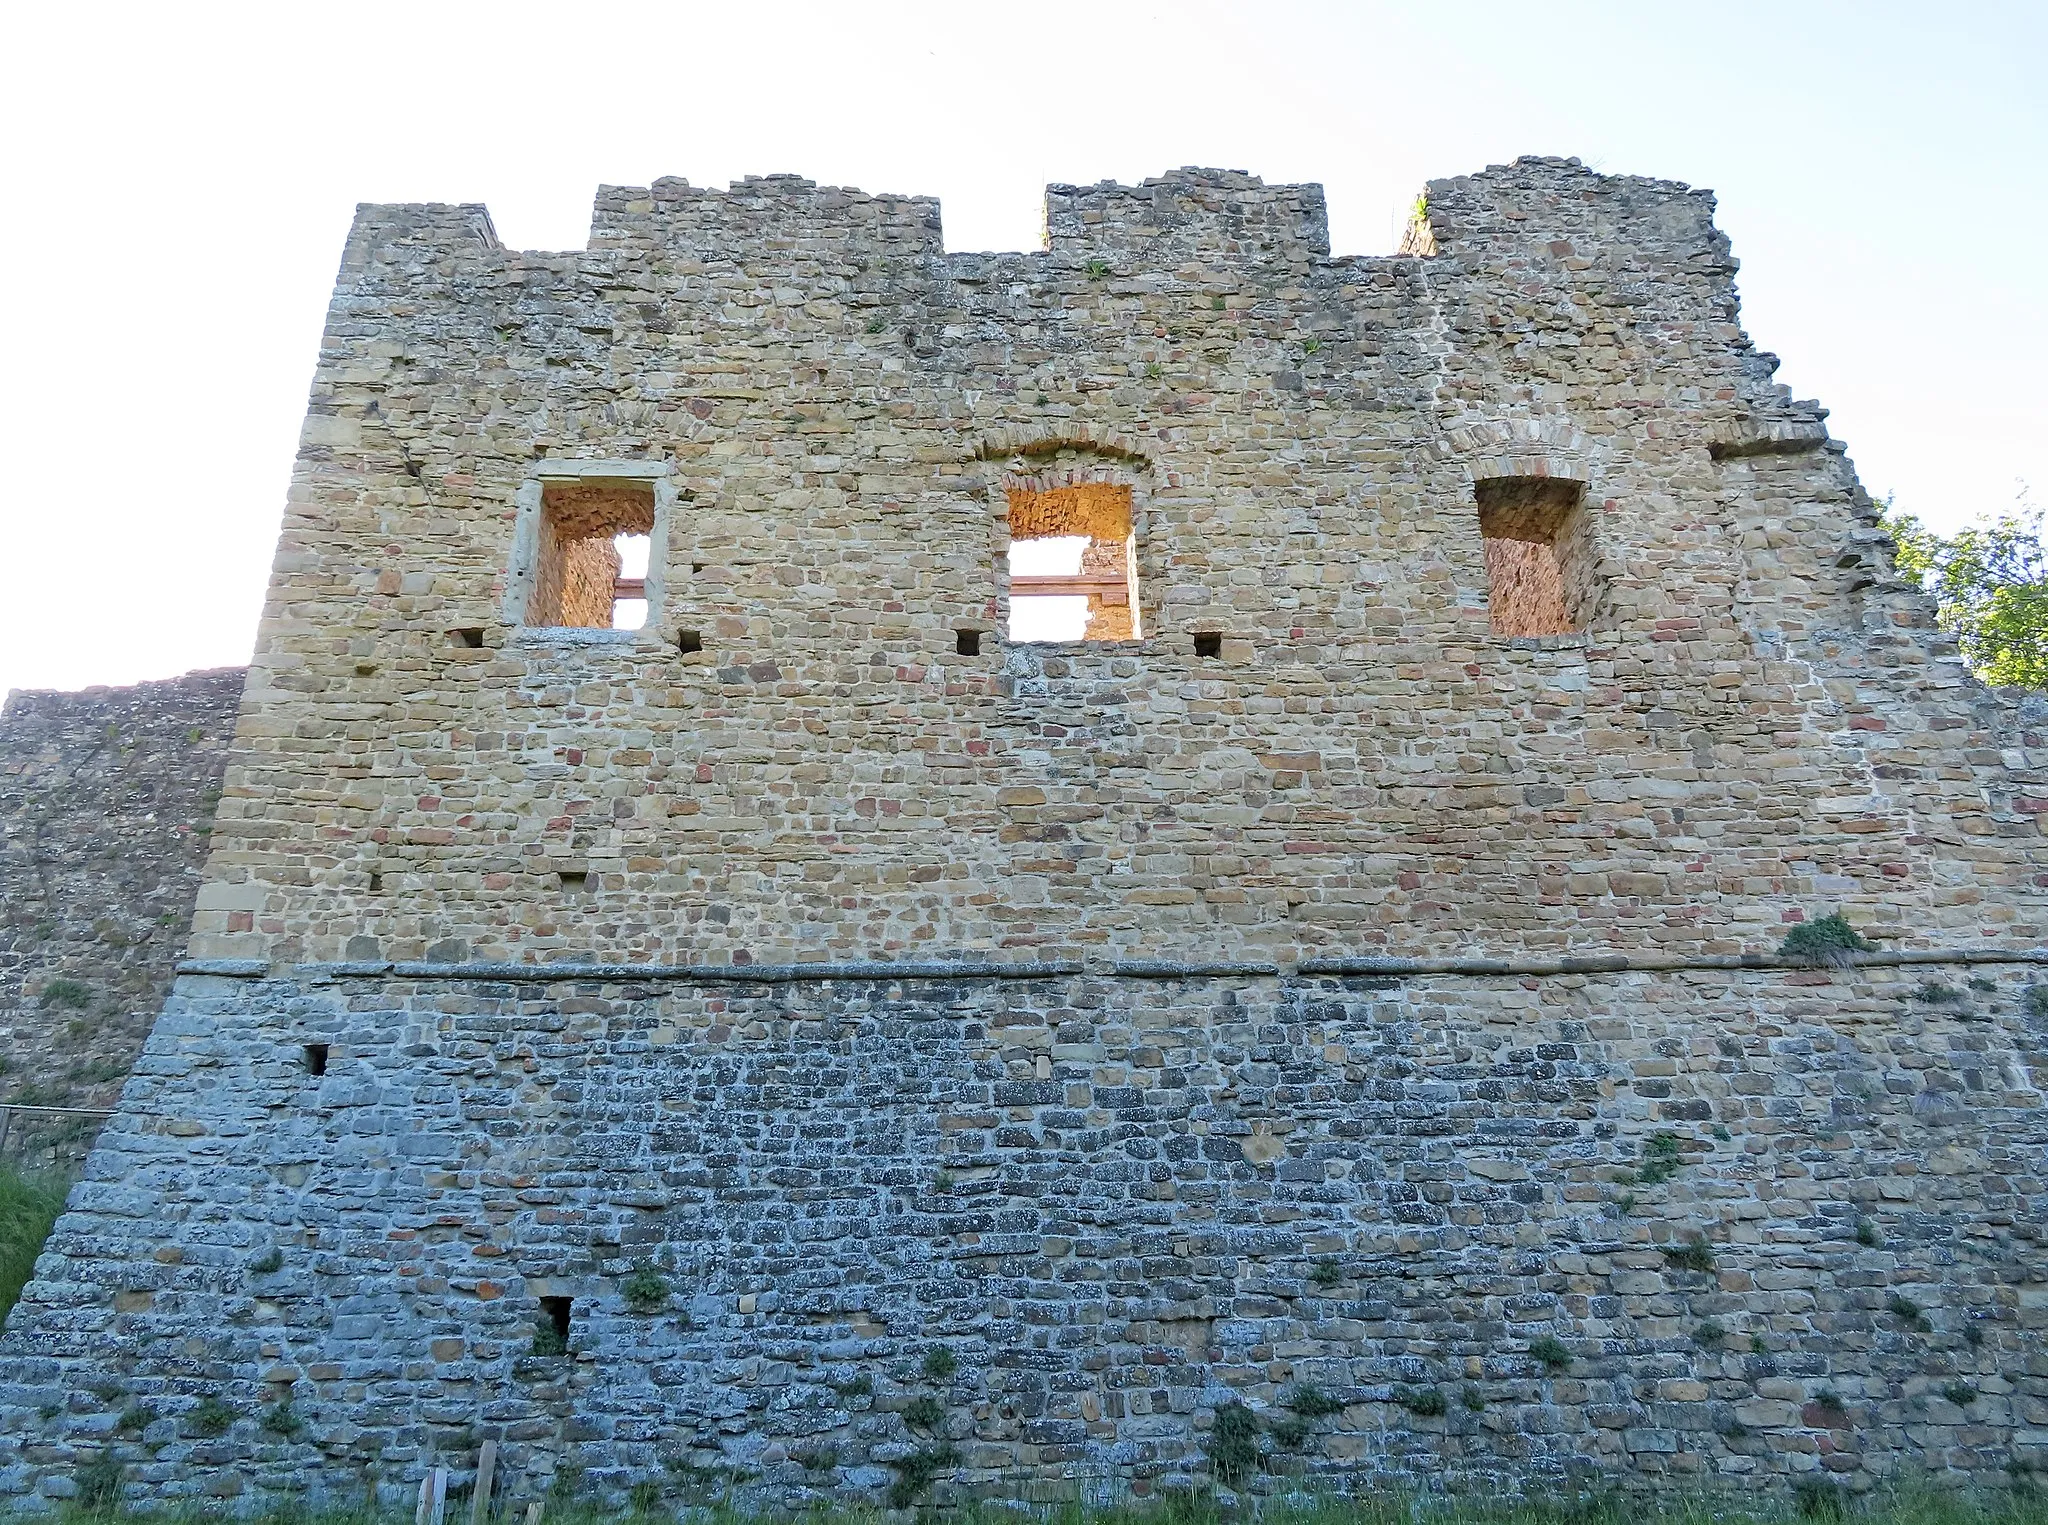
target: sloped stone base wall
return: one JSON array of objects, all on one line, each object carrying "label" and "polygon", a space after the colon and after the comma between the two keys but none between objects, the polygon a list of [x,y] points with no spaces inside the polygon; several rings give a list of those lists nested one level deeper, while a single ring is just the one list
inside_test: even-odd
[{"label": "sloped stone base wall", "polygon": [[[1914,1466],[1991,1479],[2048,1455],[2048,1116],[2041,1095],[2048,1022],[2024,1014],[2029,966],[1376,979],[964,979],[773,984],[181,979],[0,1349],[0,1491],[17,1502],[67,1496],[79,1469],[111,1452],[133,1497],[409,1494],[425,1467],[469,1468],[482,1438],[497,1439],[506,1494],[535,1497],[567,1470],[606,1493],[650,1479],[672,1495],[733,1480],[762,1503],[885,1490],[916,1452],[941,1455],[935,1496],[1105,1477],[1140,1491],[1210,1478],[1205,1449],[1218,1405],[1240,1399],[1262,1417],[1262,1473],[1511,1487],[1586,1470],[1641,1480],[1830,1472],[1854,1486]],[[535,1354],[543,1297],[572,1299],[567,1354]],[[1342,1407],[1290,1426],[1304,1383]],[[226,1434],[195,1433],[204,1399],[234,1409]],[[303,1428],[290,1438],[261,1423],[285,1399]],[[328,1044],[325,1075],[308,1072],[305,1045]]]}]

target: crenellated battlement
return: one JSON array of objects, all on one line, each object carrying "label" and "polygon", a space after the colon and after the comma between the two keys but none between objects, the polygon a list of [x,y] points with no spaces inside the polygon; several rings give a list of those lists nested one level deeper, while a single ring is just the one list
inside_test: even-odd
[{"label": "crenellated battlement", "polygon": [[1250,264],[1300,263],[1330,254],[1323,187],[1313,184],[1267,186],[1260,178],[1242,172],[1188,167],[1130,186],[1105,181],[1091,186],[1051,185],[1045,197],[1047,249],[1056,254],[1108,257],[1163,269],[1185,258],[1202,256],[1216,262],[1241,261]]}]

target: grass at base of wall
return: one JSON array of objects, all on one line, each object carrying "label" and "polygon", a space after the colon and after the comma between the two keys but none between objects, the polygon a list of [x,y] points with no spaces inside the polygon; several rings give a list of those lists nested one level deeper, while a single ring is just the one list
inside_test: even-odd
[{"label": "grass at base of wall", "polygon": [[[930,1521],[934,1525],[2048,1525],[2048,1491],[2022,1471],[2010,1486],[1977,1491],[1921,1486],[1857,1495],[1821,1476],[1790,1489],[1781,1480],[1732,1481],[1717,1491],[1683,1490],[1537,1495],[1520,1498],[1407,1493],[1392,1489],[1349,1496],[1321,1494],[1258,1498],[1247,1495],[1228,1508],[1208,1493],[1175,1493],[1151,1500],[1101,1506],[1006,1502],[935,1504],[929,1499],[903,1511],[856,1505],[752,1510],[724,1501],[679,1508],[676,1500],[609,1507],[586,1498],[549,1497],[542,1525],[763,1525],[770,1521],[804,1525],[891,1525],[905,1521]],[[218,1525],[224,1512],[189,1504],[162,1509],[85,1509],[73,1503],[59,1514],[0,1510],[0,1525]],[[413,1509],[307,1508],[287,1505],[235,1512],[244,1525],[409,1525]],[[490,1511],[491,1525],[519,1525],[526,1501],[510,1500]],[[469,1525],[470,1500],[451,1489],[446,1525]]]},{"label": "grass at base of wall", "polygon": [[0,1324],[4,1321],[32,1273],[36,1259],[64,1203],[68,1183],[54,1176],[24,1173],[0,1163]]}]

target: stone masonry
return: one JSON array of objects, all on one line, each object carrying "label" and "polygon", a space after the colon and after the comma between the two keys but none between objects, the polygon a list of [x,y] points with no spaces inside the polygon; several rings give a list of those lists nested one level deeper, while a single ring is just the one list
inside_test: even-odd
[{"label": "stone masonry", "polygon": [[[1976,684],[1905,580],[1821,408],[1791,399],[1739,327],[1733,261],[1704,192],[1533,158],[1432,185],[1399,256],[1330,257],[1320,190],[1211,170],[1048,192],[1044,252],[946,254],[935,203],[772,179],[601,190],[586,252],[507,251],[480,206],[363,206],[344,254],[187,962],[0,1348],[0,1498],[57,1501],[90,1476],[137,1499],[408,1496],[430,1466],[467,1471],[491,1438],[506,1499],[570,1487],[756,1500],[1323,1483],[1527,1487],[1567,1478],[1875,1481],[1915,1469],[1984,1484],[2048,1458],[2048,706]],[[1118,508],[1089,534],[1108,639],[1039,646],[1009,640],[1011,529],[1063,520],[1060,493]],[[609,535],[651,534],[643,629],[604,627]],[[1829,964],[1779,954],[1788,931],[1837,911],[1875,947]],[[1239,1403],[1257,1419],[1255,1464],[1216,1440]]]},{"label": "stone masonry", "polygon": [[[164,998],[184,947],[240,699],[244,670],[235,667],[123,688],[94,688],[75,693],[16,691],[0,711],[0,1102],[91,1108],[112,1106]],[[33,1122],[19,1113],[8,1129],[8,1157],[81,1159],[94,1130],[88,1120]]]}]

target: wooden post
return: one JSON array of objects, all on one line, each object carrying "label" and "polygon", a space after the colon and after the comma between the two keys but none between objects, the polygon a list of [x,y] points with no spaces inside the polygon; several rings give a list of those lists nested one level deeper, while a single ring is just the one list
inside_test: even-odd
[{"label": "wooden post", "polygon": [[489,1517],[491,1491],[493,1486],[497,1451],[496,1440],[486,1439],[481,1446],[472,1499],[471,1525],[484,1525]]},{"label": "wooden post", "polygon": [[445,1467],[434,1467],[423,1477],[415,1525],[445,1525],[445,1510],[448,1473]]},{"label": "wooden post", "polygon": [[526,1512],[524,1525],[541,1525],[544,1509],[544,1500],[535,1500],[528,1505]]}]

